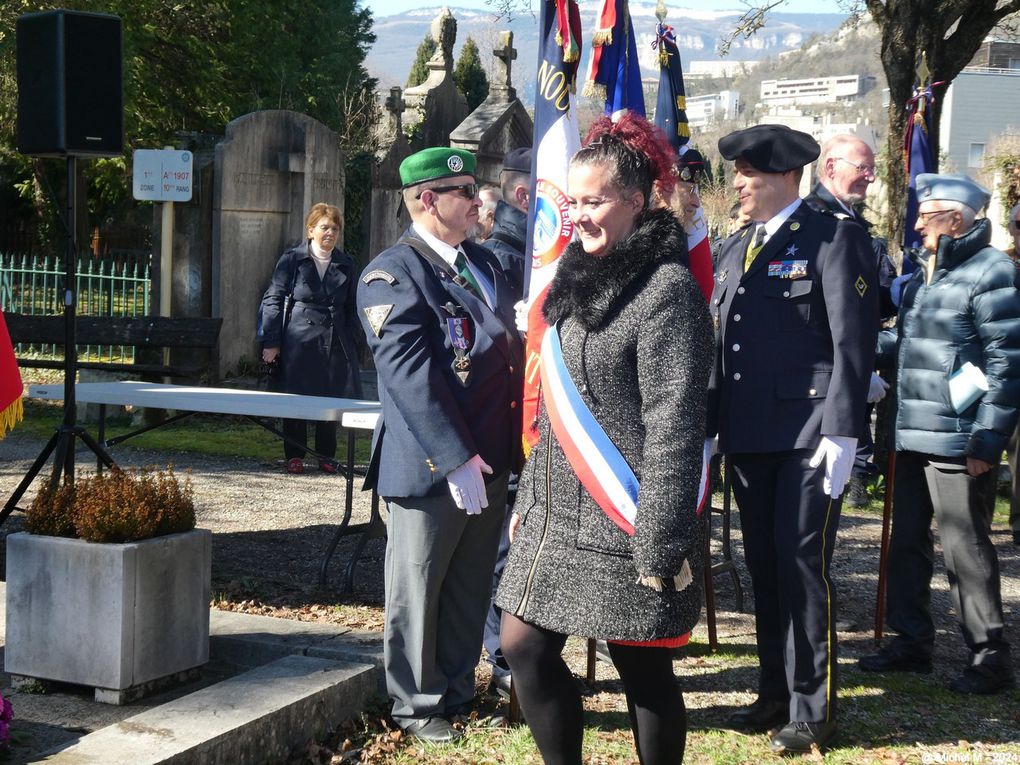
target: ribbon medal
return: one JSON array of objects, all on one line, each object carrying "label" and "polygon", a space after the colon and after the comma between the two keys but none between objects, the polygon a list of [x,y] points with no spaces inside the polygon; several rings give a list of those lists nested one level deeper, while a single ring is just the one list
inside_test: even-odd
[{"label": "ribbon medal", "polygon": [[787,279],[797,279],[807,277],[807,260],[784,260],[782,261],[772,261],[768,263],[767,277]]},{"label": "ribbon medal", "polygon": [[472,344],[470,319],[466,317],[457,317],[453,316],[446,319],[448,333],[455,356],[452,367],[454,373],[463,386],[467,386],[470,378],[471,370],[471,361],[468,353]]}]

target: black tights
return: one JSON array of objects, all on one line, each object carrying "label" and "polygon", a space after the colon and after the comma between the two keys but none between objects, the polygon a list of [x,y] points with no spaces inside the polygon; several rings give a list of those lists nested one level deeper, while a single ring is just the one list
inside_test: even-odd
[{"label": "black tights", "polygon": [[[567,636],[530,624],[504,611],[501,632],[501,645],[512,672],[514,686],[524,715],[546,765],[580,765],[582,761],[583,714],[581,696],[572,674],[560,655]],[[642,765],[676,765],[683,761],[687,724],[683,696],[672,670],[672,649],[626,646],[609,643],[610,653],[624,686],[631,724],[639,759]]]}]

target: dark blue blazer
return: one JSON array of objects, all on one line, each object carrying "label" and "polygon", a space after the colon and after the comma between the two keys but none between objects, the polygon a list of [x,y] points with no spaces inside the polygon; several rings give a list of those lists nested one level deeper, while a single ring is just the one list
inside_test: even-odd
[{"label": "dark blue blazer", "polygon": [[[380,253],[367,267],[358,284],[357,306],[377,368],[382,417],[373,448],[373,464],[365,487],[374,486],[383,497],[418,497],[447,491],[446,474],[478,453],[493,469],[494,477],[521,465],[521,399],[523,387],[523,344],[514,322],[515,295],[497,259],[483,247],[467,240],[462,244],[469,259],[495,286],[496,298],[494,310],[467,288],[456,285],[443,270],[428,263],[408,245],[399,243]],[[470,376],[464,385],[454,371],[455,354],[449,319],[458,319],[468,328]]]},{"label": "dark blue blazer", "polygon": [[708,435],[718,434],[721,453],[764,453],[816,447],[822,434],[861,438],[866,423],[865,408],[878,328],[877,264],[867,235],[861,226],[817,211],[802,203],[766,244],[745,275],[742,264],[754,229],[750,226],[728,238],[721,251],[710,308],[716,329],[716,362],[710,383]]}]

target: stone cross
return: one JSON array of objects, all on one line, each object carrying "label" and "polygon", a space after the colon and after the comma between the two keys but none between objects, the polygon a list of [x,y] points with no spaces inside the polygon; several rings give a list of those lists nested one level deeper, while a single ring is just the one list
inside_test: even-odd
[{"label": "stone cross", "polygon": [[498,62],[496,66],[498,70],[495,74],[494,81],[490,87],[490,92],[498,92],[504,101],[513,101],[516,97],[516,92],[511,83],[511,76],[512,62],[518,57],[518,52],[513,46],[513,31],[504,31],[500,33],[500,47],[492,51]]},{"label": "stone cross", "polygon": [[385,108],[391,115],[394,135],[398,135],[402,130],[402,114],[408,105],[402,97],[402,90],[398,85],[390,88],[390,93],[385,102]]}]

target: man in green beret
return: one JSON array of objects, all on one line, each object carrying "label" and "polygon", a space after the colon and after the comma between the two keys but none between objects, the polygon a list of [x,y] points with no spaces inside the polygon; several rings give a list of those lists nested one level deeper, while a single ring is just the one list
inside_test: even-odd
[{"label": "man in green beret", "polygon": [[455,741],[463,732],[452,723],[470,711],[499,537],[505,511],[508,475],[521,466],[520,400],[523,387],[523,345],[514,323],[515,293],[495,256],[467,238],[468,231],[477,223],[480,203],[472,153],[439,146],[412,154],[401,163],[402,196],[413,223],[397,242],[369,263],[358,286],[358,307],[377,369],[382,415],[374,440],[372,463],[366,483],[387,501],[389,515],[385,575],[385,670],[393,717],[409,735],[433,742]]}]

